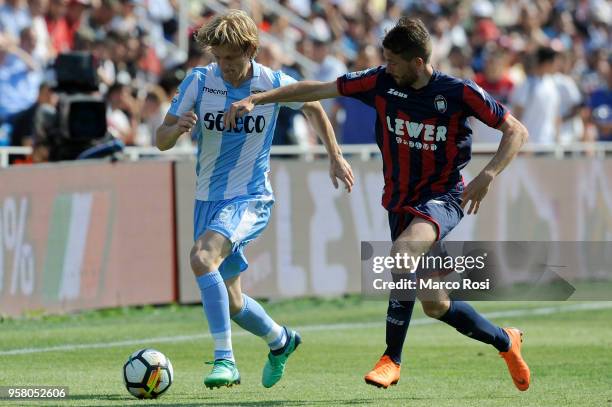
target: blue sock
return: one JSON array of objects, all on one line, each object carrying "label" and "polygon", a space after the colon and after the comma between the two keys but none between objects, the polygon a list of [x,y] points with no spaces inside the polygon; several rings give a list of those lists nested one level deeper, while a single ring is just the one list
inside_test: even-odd
[{"label": "blue sock", "polygon": [[402,351],[414,306],[415,301],[401,301],[390,298],[388,306],[386,321],[386,341],[387,347],[383,355],[388,355],[396,364],[401,364],[401,359]]},{"label": "blue sock", "polygon": [[466,302],[460,301],[451,301],[449,309],[446,314],[438,319],[452,326],[461,333],[469,337],[485,343],[493,345],[498,351],[503,352],[508,351],[510,344],[510,340],[506,332],[501,328],[493,324],[485,318]]},{"label": "blue sock", "polygon": [[266,312],[257,301],[242,293],[243,299],[243,308],[236,314],[232,316],[232,320],[244,329],[265,340],[271,350],[277,350],[282,348],[285,344],[287,340],[286,330],[277,324]]},{"label": "blue sock", "polygon": [[214,340],[215,347],[214,356],[215,360],[222,359],[234,360],[231,341],[231,330],[229,310],[229,300],[227,290],[222,277],[219,272],[215,271],[205,274],[196,278],[201,294],[202,301],[206,317],[209,325],[209,329]]},{"label": "blue sock", "polygon": [[[404,290],[391,290],[386,319],[386,343],[387,347],[384,354],[389,356],[395,363],[400,364],[403,347],[410,322],[415,302],[415,296],[414,292],[407,292]],[[416,278],[413,273],[407,274],[402,274],[392,273],[392,280],[397,283],[405,278],[416,282]]]}]

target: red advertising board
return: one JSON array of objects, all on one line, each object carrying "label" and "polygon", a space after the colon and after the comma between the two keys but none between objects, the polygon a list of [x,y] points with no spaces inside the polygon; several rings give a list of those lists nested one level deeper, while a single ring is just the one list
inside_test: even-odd
[{"label": "red advertising board", "polygon": [[125,305],[173,302],[175,296],[174,281],[173,192],[171,162],[107,163],[76,163],[11,168],[0,172],[0,314],[21,315],[29,311],[54,312]]}]

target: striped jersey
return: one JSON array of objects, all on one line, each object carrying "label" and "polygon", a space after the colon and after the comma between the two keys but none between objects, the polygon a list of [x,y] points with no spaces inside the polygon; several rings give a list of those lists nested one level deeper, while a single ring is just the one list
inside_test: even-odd
[{"label": "striped jersey", "polygon": [[497,128],[503,123],[508,112],[505,107],[472,81],[460,79],[435,71],[426,86],[417,90],[410,87],[399,87],[383,66],[362,71],[349,73],[336,79],[339,94],[357,99],[375,108],[377,113],[375,128],[377,143],[382,153],[383,160],[384,186],[382,204],[388,211],[401,212],[418,203],[456,188],[463,182],[460,172],[471,159],[471,129],[467,120],[472,115],[489,126]]},{"label": "striped jersey", "polygon": [[238,101],[254,93],[262,92],[295,82],[293,78],[279,71],[274,71],[253,61],[252,64],[253,76],[236,88],[224,80],[220,69],[215,62],[203,67],[196,67],[182,81],[172,102],[168,113],[175,116],[180,116],[187,111],[193,110],[198,118],[193,130],[197,140],[196,189],[196,200],[213,201],[230,199],[238,196],[268,194],[272,193],[268,175],[270,167],[270,151],[279,108],[284,105],[294,109],[302,108],[302,103],[267,104],[256,106],[253,111],[237,120],[236,127],[229,129],[224,128],[223,115],[233,102]]}]

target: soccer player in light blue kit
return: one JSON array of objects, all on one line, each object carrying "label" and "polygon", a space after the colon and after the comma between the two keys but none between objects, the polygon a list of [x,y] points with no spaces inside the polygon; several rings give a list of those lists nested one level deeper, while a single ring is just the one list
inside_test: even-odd
[{"label": "soccer player in light blue kit", "polygon": [[[181,84],[162,125],[158,128],[156,144],[161,151],[172,148],[180,135],[191,130],[197,137],[198,153],[196,170],[197,176],[194,219],[194,245],[190,255],[191,265],[200,289],[204,310],[214,342],[214,364],[211,372],[204,379],[204,384],[210,388],[240,384],[240,379],[232,349],[230,320],[266,341],[271,349],[261,377],[263,386],[271,387],[281,379],[287,359],[302,341],[297,332],[277,324],[256,301],[241,292],[240,274],[249,266],[243,252],[246,244],[259,236],[267,225],[274,200],[268,176],[270,164],[270,149],[280,104],[261,105],[231,128],[224,128],[223,114],[231,104],[252,94],[276,88],[294,82],[292,78],[257,63],[253,60],[259,44],[257,27],[251,18],[239,9],[215,18],[198,31],[196,38],[199,44],[211,50],[217,62],[193,69]],[[324,144],[330,157],[330,176],[336,188],[341,180],[350,192],[353,182],[353,175],[336,142],[332,127],[319,102],[282,104],[295,109],[302,109]]]}]

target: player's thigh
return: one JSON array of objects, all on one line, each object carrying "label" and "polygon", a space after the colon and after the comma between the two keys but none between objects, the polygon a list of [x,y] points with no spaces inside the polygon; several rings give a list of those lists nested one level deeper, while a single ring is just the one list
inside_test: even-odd
[{"label": "player's thigh", "polygon": [[230,314],[233,315],[237,314],[243,307],[243,300],[241,288],[241,282],[240,275],[237,275],[228,279],[224,280],[227,290],[229,299],[230,307]]},{"label": "player's thigh", "polygon": [[[419,217],[415,217],[410,223],[408,227],[401,233],[394,243],[394,251],[402,253],[408,252],[413,256],[418,256],[427,254],[435,243],[438,235],[437,225],[426,219]],[[448,296],[445,290],[437,289],[417,289],[417,296],[421,302],[425,311],[428,315],[447,309]],[[423,278],[431,279],[435,282],[440,281],[439,277],[427,276],[426,274],[418,277]]]},{"label": "player's thigh", "polygon": [[228,238],[216,231],[208,230],[197,239],[192,248],[190,256],[191,264],[193,270],[196,275],[200,275],[217,269],[226,257],[231,253],[232,245]]},{"label": "player's thigh", "polygon": [[436,240],[437,236],[437,228],[435,224],[428,220],[418,217],[414,217],[403,232],[399,235],[393,243],[391,255],[395,256],[397,254],[406,254],[410,256],[419,256],[425,253],[427,253]]}]

